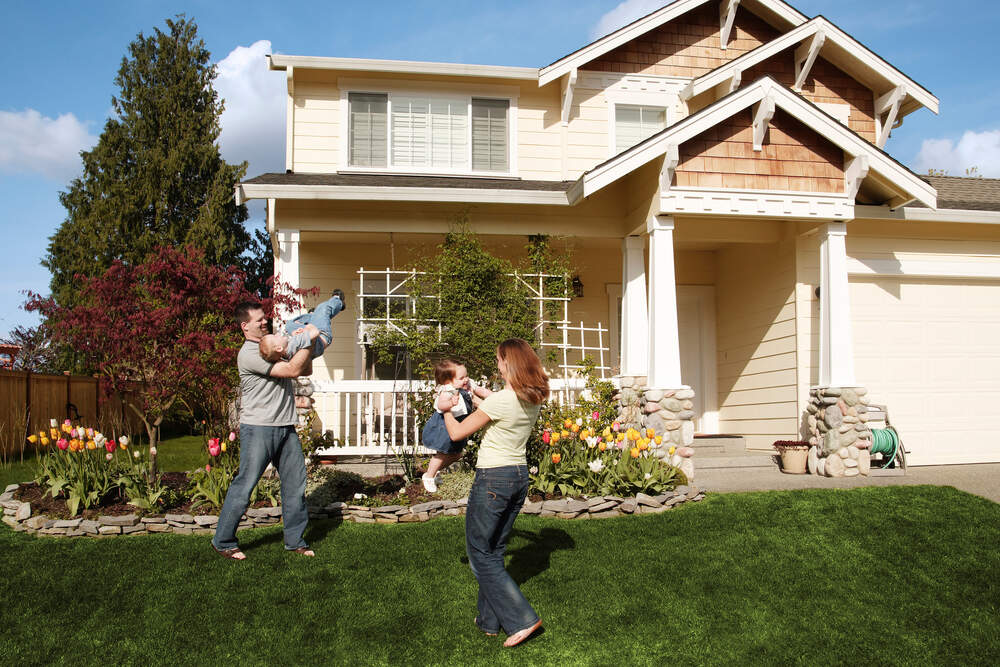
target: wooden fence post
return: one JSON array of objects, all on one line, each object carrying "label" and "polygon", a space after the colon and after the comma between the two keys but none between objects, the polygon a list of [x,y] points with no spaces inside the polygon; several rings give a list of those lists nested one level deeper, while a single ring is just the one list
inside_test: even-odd
[{"label": "wooden fence post", "polygon": [[30,420],[31,418],[31,371],[27,370],[25,373],[25,381],[26,385],[25,390],[25,437],[29,436],[33,431]]}]

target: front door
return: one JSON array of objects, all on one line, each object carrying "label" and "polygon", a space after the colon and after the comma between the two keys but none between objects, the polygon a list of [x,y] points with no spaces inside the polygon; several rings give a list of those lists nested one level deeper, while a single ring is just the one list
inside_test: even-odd
[{"label": "front door", "polygon": [[679,285],[677,289],[678,331],[682,381],[694,390],[695,429],[698,433],[713,434],[718,432],[718,419],[716,369],[715,304],[714,287]]}]

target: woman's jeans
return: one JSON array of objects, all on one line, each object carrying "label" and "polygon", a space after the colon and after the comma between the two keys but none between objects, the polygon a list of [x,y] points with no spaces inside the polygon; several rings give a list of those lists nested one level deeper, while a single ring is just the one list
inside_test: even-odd
[{"label": "woman's jeans", "polygon": [[285,548],[291,550],[308,546],[302,538],[309,518],[305,500],[306,470],[303,452],[294,426],[264,426],[240,424],[241,443],[239,469],[229,488],[220,513],[213,543],[219,550],[237,547],[236,529],[248,505],[251,494],[269,462],[274,464],[280,476],[282,512]]},{"label": "woman's jeans", "polygon": [[504,557],[510,532],[527,494],[529,479],[527,466],[519,465],[477,469],[466,512],[466,529],[467,553],[472,571],[479,583],[477,623],[483,632],[495,633],[502,629],[509,635],[529,627],[540,619],[504,567]]}]

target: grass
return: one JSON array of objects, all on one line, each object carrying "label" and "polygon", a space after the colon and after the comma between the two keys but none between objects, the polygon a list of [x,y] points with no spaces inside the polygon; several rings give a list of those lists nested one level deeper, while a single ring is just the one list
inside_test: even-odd
[{"label": "grass", "polygon": [[569,521],[520,516],[510,546],[509,568],[545,622],[545,632],[516,650],[503,650],[501,638],[486,638],[473,627],[476,585],[464,559],[463,518],[439,519],[426,524],[372,525],[313,521],[306,535],[319,554],[312,560],[283,552],[279,527],[240,533],[249,560],[238,564],[211,553],[207,536],[141,536],[106,540],[37,538],[0,529],[0,628],[0,655],[24,664],[537,664],[996,664],[1000,658],[1000,505],[948,488],[924,486],[717,495],[663,514],[596,521]]}]

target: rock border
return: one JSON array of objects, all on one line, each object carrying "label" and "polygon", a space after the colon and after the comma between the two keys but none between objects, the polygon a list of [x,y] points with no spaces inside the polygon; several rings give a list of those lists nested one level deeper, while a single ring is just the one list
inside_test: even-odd
[{"label": "rock border", "polygon": [[[20,485],[12,483],[0,496],[0,505],[3,509],[2,521],[15,531],[54,537],[110,537],[124,535],[166,533],[192,535],[212,535],[219,518],[215,515],[167,514],[161,517],[140,517],[135,514],[116,516],[99,516],[96,521],[79,518],[58,520],[42,515],[32,515],[30,503],[14,500],[13,495]],[[570,519],[595,519],[637,514],[648,514],[664,512],[688,502],[698,502],[706,496],[697,486],[682,486],[655,497],[640,493],[633,498],[610,496],[596,496],[585,500],[567,499],[525,502],[521,514]],[[321,507],[309,507],[309,519],[338,519],[360,523],[388,524],[425,522],[440,516],[459,516],[465,514],[467,499],[457,501],[443,500],[426,502],[411,506],[393,505],[370,507],[338,502]],[[247,510],[237,530],[275,525],[281,522],[281,506]]]}]

